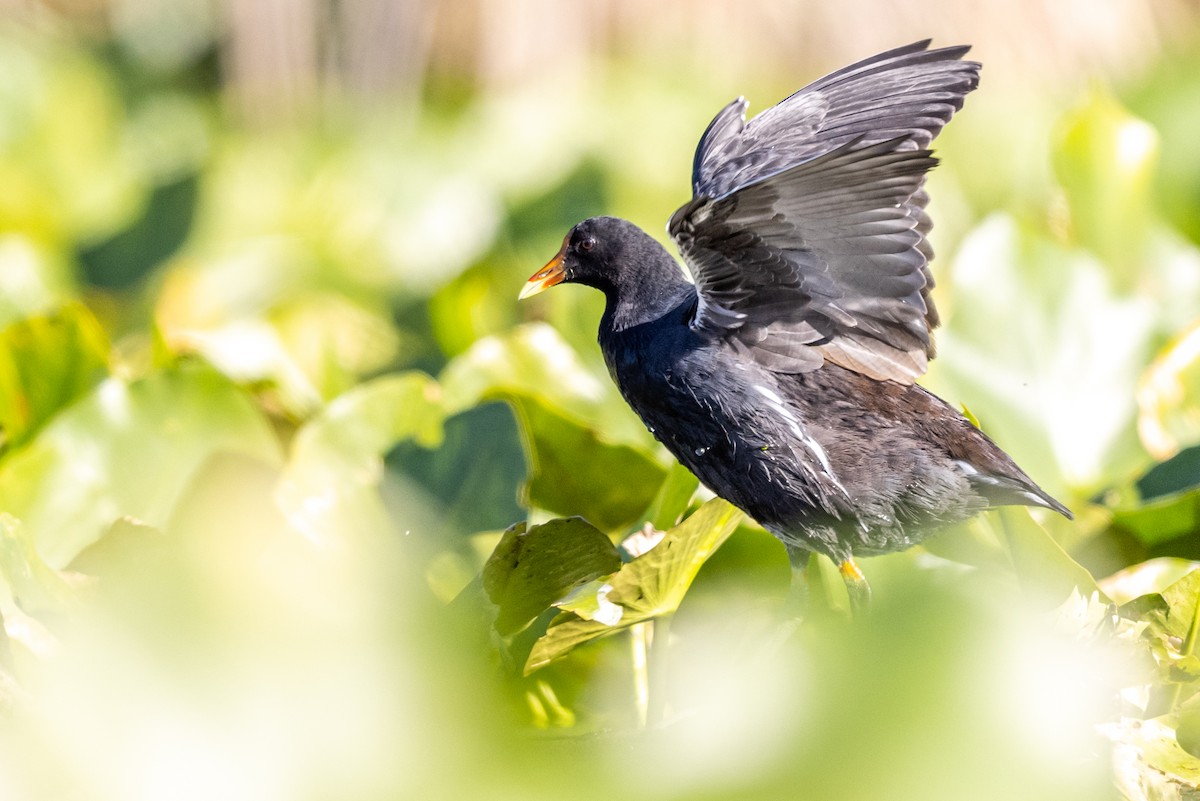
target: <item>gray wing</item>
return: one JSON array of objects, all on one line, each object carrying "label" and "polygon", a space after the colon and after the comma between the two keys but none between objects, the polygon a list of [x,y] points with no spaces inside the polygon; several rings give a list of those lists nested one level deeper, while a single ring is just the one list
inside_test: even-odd
[{"label": "gray wing", "polygon": [[923,372],[934,352],[930,332],[938,318],[928,294],[932,284],[924,176],[937,162],[926,148],[978,82],[979,64],[960,60],[968,47],[928,50],[924,41],[866,59],[819,80],[746,123],[742,99],[718,113],[700,141],[694,164],[694,198],[673,215],[669,227],[695,279],[699,300],[693,327],[728,340],[773,371],[797,372],[815,369],[828,360],[873,377],[910,383]]}]

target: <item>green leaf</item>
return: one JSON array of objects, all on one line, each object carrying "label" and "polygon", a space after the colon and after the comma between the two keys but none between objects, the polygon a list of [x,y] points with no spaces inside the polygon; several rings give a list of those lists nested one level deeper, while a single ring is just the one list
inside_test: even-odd
[{"label": "green leaf", "polygon": [[444,414],[438,385],[425,374],[413,372],[368,381],[337,398],[298,431],[293,442],[291,454],[275,492],[276,503],[293,525],[318,542],[335,542],[348,535],[388,531],[388,513],[377,491],[384,474],[383,455],[397,442],[410,438],[429,447],[440,443]]},{"label": "green leaf", "polygon": [[608,635],[644,621],[673,613],[679,606],[700,569],[706,561],[737,527],[742,517],[742,513],[723,499],[713,498],[678,526],[670,530],[659,544],[648,552],[623,566],[610,581],[612,589],[607,598],[624,610],[618,623],[613,625],[597,620],[585,620],[566,612],[554,619],[546,633],[535,643],[525,667],[527,675],[562,656],[580,644]]},{"label": "green leaf", "polygon": [[7,326],[0,334],[0,425],[8,448],[19,447],[37,432],[52,416],[84,395],[102,381],[108,374],[109,343],[101,327],[89,310],[81,304],[71,303],[50,314],[28,318]]},{"label": "green leaf", "polygon": [[649,450],[656,447],[650,434],[623,401],[607,377],[599,378],[585,367],[575,352],[554,329],[542,322],[523,325],[504,335],[482,338],[466,352],[450,362],[438,377],[445,394],[448,411],[454,412],[473,406],[488,397],[528,397],[578,421],[582,426],[603,432],[606,440]]},{"label": "green leaf", "polygon": [[669,468],[653,501],[642,517],[656,530],[666,530],[678,524],[686,512],[699,486],[699,479],[680,463],[676,463]]},{"label": "green leaf", "polygon": [[597,432],[530,396],[511,396],[510,400],[522,420],[530,472],[526,486],[527,500],[536,507],[562,514],[578,514],[603,530],[613,530],[629,524],[648,507],[662,483],[666,471],[643,451],[626,445],[609,442]]},{"label": "green leaf", "polygon": [[1088,571],[1072,559],[1054,539],[1035,521],[1026,509],[1005,508],[998,511],[1013,567],[1024,588],[1059,603],[1076,589],[1083,597],[1100,590],[1095,581]]},{"label": "green leaf", "polygon": [[1096,88],[1083,106],[1070,113],[1063,121],[1061,139],[1053,154],[1055,172],[1067,196],[1075,237],[1114,267],[1119,286],[1129,287],[1136,278],[1139,257],[1149,234],[1152,215],[1151,188],[1159,151],[1159,138],[1153,126],[1133,116],[1108,92]]},{"label": "green leaf", "polygon": [[489,597],[500,609],[494,626],[501,635],[513,634],[573,590],[597,578],[613,573],[621,566],[620,557],[608,537],[581,518],[557,519],[527,528],[524,523],[513,526],[506,531],[483,568],[483,586]]},{"label": "green leaf", "polygon": [[1193,570],[1181,579],[1173,583],[1158,594],[1165,604],[1154,611],[1152,615],[1171,636],[1186,640],[1193,626],[1197,615],[1200,611],[1200,570]]},{"label": "green leaf", "polygon": [[5,512],[0,512],[0,573],[13,597],[23,611],[37,616],[61,614],[75,605],[78,599],[75,590],[54,570],[46,564],[39,555],[32,538],[19,520]]},{"label": "green leaf", "polygon": [[483,404],[444,420],[443,440],[437,448],[431,449],[408,440],[396,444],[386,455],[385,464],[389,479],[399,479],[424,492],[437,507],[443,531],[463,534],[481,531],[499,531],[526,515],[518,500],[523,479],[527,472],[520,433],[511,407],[501,402]]},{"label": "green leaf", "polygon": [[1159,798],[1185,798],[1189,796],[1177,794],[1180,788],[1192,789],[1200,785],[1200,760],[1182,747],[1168,723],[1170,717],[1142,721],[1135,734],[1125,742],[1136,748],[1141,757],[1140,761],[1153,770],[1155,774],[1147,786],[1160,786],[1165,779],[1175,786],[1175,792],[1169,795],[1147,797]]},{"label": "green leaf", "polygon": [[[1150,296],[1126,296],[1117,289],[1105,263],[1083,249],[1066,247],[1047,233],[1032,228],[1007,215],[996,214],[978,225],[965,239],[946,272],[954,303],[939,339],[939,358],[932,364],[928,386],[940,395],[970,405],[991,437],[1051,494],[1061,495],[1067,485],[1087,494],[1123,479],[1148,460],[1136,433],[1137,406],[1129,390],[1152,352],[1162,316]],[[1120,346],[1115,348],[1108,333],[1116,327],[1122,331]]]},{"label": "green leaf", "polygon": [[1200,757],[1200,706],[1181,711],[1175,730],[1178,743],[1181,748],[1193,757]]},{"label": "green leaf", "polygon": [[1158,546],[1180,538],[1190,538],[1200,531],[1200,488],[1190,491],[1162,497],[1136,507],[1114,510],[1112,526],[1131,534],[1148,547]]},{"label": "green leaf", "polygon": [[1137,387],[1138,429],[1143,442],[1151,453],[1161,460],[1174,455],[1179,449],[1200,443],[1200,374],[1200,322],[1193,324],[1160,353],[1141,377]]},{"label": "green leaf", "polygon": [[132,383],[110,378],[77,403],[61,412],[22,449],[0,463],[0,507],[22,520],[46,562],[53,567],[65,565],[120,518],[127,516],[152,526],[164,525],[189,481],[206,460],[221,451],[241,454],[274,465],[281,461],[278,442],[266,419],[243,392],[209,367],[199,364],[185,364],[156,372]]},{"label": "green leaf", "polygon": [[1120,605],[1142,596],[1153,594],[1159,594],[1169,586],[1200,567],[1200,563],[1176,558],[1155,558],[1129,567],[1101,580],[1102,588],[1113,601]]}]

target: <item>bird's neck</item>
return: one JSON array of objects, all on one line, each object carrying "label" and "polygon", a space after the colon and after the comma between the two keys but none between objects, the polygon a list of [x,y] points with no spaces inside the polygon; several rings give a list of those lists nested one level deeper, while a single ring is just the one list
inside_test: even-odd
[{"label": "bird's neck", "polygon": [[628,270],[619,286],[605,287],[606,307],[600,326],[614,332],[626,330],[661,318],[694,294],[694,286],[685,279],[677,261],[664,249],[656,244],[657,252],[644,253],[634,269]]}]

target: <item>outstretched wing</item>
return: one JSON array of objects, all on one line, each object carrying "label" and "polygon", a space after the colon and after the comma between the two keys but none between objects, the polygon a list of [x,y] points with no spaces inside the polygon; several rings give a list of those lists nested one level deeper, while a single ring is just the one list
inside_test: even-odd
[{"label": "outstretched wing", "polygon": [[937,163],[926,148],[978,82],[979,64],[961,60],[968,47],[927,50],[927,40],[877,55],[822,78],[746,123],[744,99],[733,102],[717,115],[700,141],[693,166],[694,199],[673,214],[669,227],[695,279],[699,300],[693,327],[727,339],[772,370],[792,373],[815,369],[828,360],[872,377],[910,383],[923,372],[934,352],[930,332],[938,320],[928,292],[932,286],[924,175]]}]

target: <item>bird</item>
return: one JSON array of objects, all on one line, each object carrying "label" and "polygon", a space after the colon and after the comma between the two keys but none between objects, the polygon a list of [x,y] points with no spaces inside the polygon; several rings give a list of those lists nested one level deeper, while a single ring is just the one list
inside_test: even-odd
[{"label": "bird", "polygon": [[847,587],[852,609],[866,608],[872,590],[854,558],[905,550],[939,528],[999,505],[1046,507],[1071,519],[1070,510],[1037,485],[1003,450],[953,406],[915,383],[936,353],[931,331],[940,323],[934,302],[925,177],[937,163],[929,146],[979,83],[980,63],[964,59],[970,45],[931,49],[929,39],[876,54],[822,77],[746,121],[747,101],[741,96],[721,109],[701,136],[692,165],[692,198],[672,215],[667,226],[687,271],[659,242],[633,223],[609,215],[587,218],[568,231],[557,254],[527,281],[518,297],[527,298],[563,282],[599,289],[606,299],[597,337],[607,367],[622,396],[659,442],[713,492],[742,510],[785,544],[797,585],[813,551],[834,560]]}]

